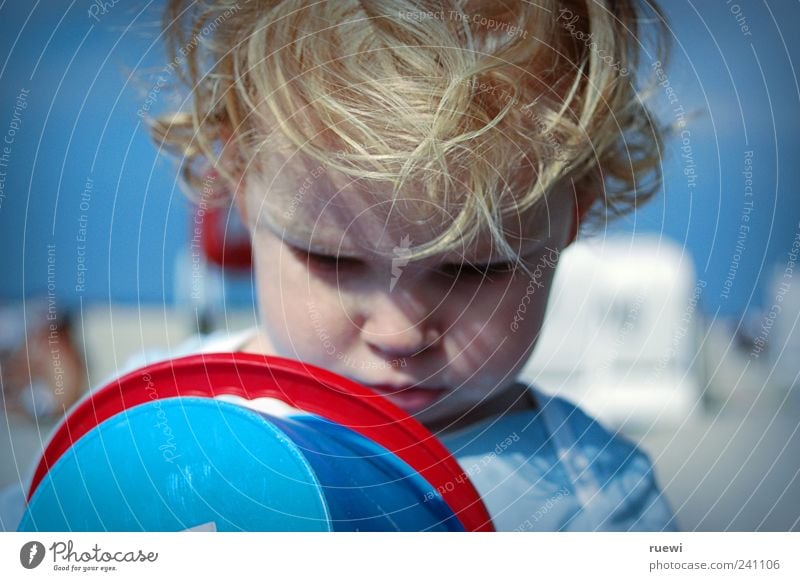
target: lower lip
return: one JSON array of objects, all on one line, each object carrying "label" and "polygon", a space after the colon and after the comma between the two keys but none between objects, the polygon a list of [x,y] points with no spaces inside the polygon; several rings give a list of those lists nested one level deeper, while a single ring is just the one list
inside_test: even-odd
[{"label": "lower lip", "polygon": [[414,414],[424,410],[445,395],[448,390],[441,388],[433,388],[429,389],[413,387],[397,390],[375,386],[367,386],[372,390],[388,399],[397,406],[403,409],[410,414]]}]

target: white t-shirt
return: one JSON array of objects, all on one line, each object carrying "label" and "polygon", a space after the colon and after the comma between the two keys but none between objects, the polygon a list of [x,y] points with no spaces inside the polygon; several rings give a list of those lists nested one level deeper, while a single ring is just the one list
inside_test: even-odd
[{"label": "white t-shirt", "polygon": [[[520,411],[486,419],[463,429],[440,435],[440,439],[456,459],[483,499],[498,531],[559,531],[627,530],[648,531],[676,530],[676,524],[666,499],[656,485],[653,467],[644,453],[622,437],[610,433],[597,422],[563,399],[545,395],[531,387],[538,405],[536,410]],[[121,374],[157,361],[196,353],[239,351],[254,334],[255,329],[235,333],[219,332],[205,337],[195,336],[170,353],[149,351],[129,361]],[[0,530],[15,530],[24,509],[24,492],[17,485],[0,493]]]}]

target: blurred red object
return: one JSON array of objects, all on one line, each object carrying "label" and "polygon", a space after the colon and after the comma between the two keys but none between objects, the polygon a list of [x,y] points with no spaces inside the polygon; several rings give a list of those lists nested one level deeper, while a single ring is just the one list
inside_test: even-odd
[{"label": "blurred red object", "polygon": [[198,207],[195,212],[195,224],[200,227],[201,243],[202,251],[209,262],[223,268],[247,269],[251,268],[251,244],[248,230],[241,220],[235,208],[227,207],[210,207],[205,209]]}]

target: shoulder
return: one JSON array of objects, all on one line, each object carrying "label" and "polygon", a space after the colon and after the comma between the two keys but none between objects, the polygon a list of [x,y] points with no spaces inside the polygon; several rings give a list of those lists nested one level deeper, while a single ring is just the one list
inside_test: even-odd
[{"label": "shoulder", "polygon": [[482,496],[498,530],[633,530],[652,531],[673,530],[675,526],[671,510],[657,484],[653,466],[646,454],[625,437],[608,429],[576,405],[562,398],[533,390],[537,408],[500,416],[442,438]]},{"label": "shoulder", "polygon": [[536,395],[540,405],[539,414],[566,474],[572,483],[578,501],[582,508],[579,520],[587,518],[594,528],[617,530],[674,530],[675,524],[667,500],[657,484],[655,470],[647,454],[621,434],[610,431],[597,420],[587,414],[576,405],[562,398],[545,395],[537,391]]},{"label": "shoulder", "polygon": [[100,385],[104,385],[115,379],[140,368],[158,362],[195,354],[239,351],[256,333],[256,327],[238,331],[219,330],[207,335],[192,335],[174,347],[166,349],[149,349],[128,358],[120,370],[103,381]]},{"label": "shoulder", "polygon": [[587,466],[580,466],[581,470],[588,469],[596,477],[607,477],[617,472],[624,466],[634,460],[646,457],[630,440],[619,433],[611,432],[600,422],[586,413],[578,406],[563,398],[535,391],[538,406],[537,415],[547,433],[552,445],[556,448],[562,459],[573,457]]}]

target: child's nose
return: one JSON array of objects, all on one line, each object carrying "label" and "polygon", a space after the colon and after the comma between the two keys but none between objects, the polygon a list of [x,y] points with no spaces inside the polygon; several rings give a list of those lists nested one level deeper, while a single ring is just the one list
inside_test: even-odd
[{"label": "child's nose", "polygon": [[406,293],[395,293],[381,293],[370,301],[369,309],[361,328],[363,338],[371,347],[385,356],[397,358],[414,356],[430,348],[439,341],[440,334],[436,328],[433,314],[429,312],[425,305]]}]

